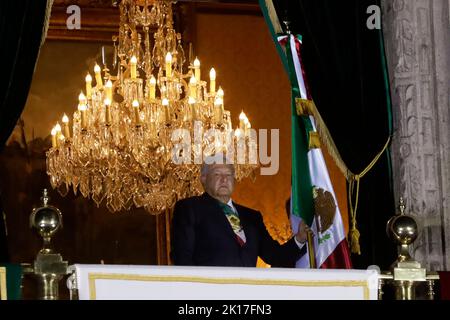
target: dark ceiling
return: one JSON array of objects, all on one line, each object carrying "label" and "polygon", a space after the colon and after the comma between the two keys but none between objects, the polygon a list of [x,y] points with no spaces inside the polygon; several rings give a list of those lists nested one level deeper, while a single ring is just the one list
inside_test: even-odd
[{"label": "dark ceiling", "polygon": [[[118,0],[54,0],[52,10],[49,29],[47,35],[48,40],[92,41],[97,42],[111,42],[111,37],[117,33],[119,21],[119,11],[117,6]],[[177,7],[184,7],[181,11],[187,18],[193,13],[229,14],[246,15],[255,15],[262,16],[262,14],[257,0],[180,0],[174,1]],[[81,29],[77,30],[68,30],[66,23],[69,15],[67,8],[72,5],[77,5],[81,10]]]}]

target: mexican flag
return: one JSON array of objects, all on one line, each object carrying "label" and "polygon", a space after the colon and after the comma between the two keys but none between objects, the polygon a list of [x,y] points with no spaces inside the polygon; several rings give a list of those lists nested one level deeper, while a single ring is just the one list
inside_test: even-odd
[{"label": "mexican flag", "polygon": [[[260,6],[283,64],[290,77],[292,92],[291,114],[292,132],[292,182],[290,214],[293,233],[297,232],[299,221],[304,220],[311,228],[315,235],[313,239],[315,258],[315,265],[320,268],[352,268],[350,252],[340,211],[337,205],[337,200],[320,146],[320,141],[316,126],[315,119],[312,114],[319,116],[310,93],[302,64],[301,53],[302,41],[301,36],[295,36],[291,34],[285,34],[282,29],[272,0],[259,0]],[[297,267],[310,268],[309,253],[303,256],[297,263]]]},{"label": "mexican flag", "polygon": [[[320,146],[320,142],[314,118],[308,110],[312,104],[312,98],[309,93],[304,71],[302,67],[301,54],[302,37],[289,34],[276,38],[284,54],[283,58],[288,69],[292,87],[292,167],[291,220],[293,232],[296,233],[300,220],[304,220],[311,228],[315,235],[313,239],[315,251],[316,266],[320,268],[352,268],[350,253],[346,238],[345,231],[340,211],[337,205],[337,200]],[[305,254],[297,263],[296,267],[310,268],[309,254]]]}]

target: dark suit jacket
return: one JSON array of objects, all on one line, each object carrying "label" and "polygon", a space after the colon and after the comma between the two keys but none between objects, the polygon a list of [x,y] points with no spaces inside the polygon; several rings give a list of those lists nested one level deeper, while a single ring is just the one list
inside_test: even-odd
[{"label": "dark suit jacket", "polygon": [[293,238],[283,245],[272,239],[265,227],[260,212],[233,203],[238,212],[246,237],[246,243],[241,247],[237,241],[231,226],[217,200],[205,193],[203,195],[185,199],[177,202],[174,210],[172,230],[172,258],[175,265],[255,267],[258,255],[267,263],[275,267],[293,267],[295,263],[306,251],[306,246],[300,250]]}]

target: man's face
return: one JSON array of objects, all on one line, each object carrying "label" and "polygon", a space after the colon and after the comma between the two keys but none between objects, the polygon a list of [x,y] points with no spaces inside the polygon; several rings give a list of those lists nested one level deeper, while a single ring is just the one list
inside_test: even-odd
[{"label": "man's face", "polygon": [[214,197],[230,198],[232,193],[234,189],[234,184],[235,180],[234,175],[234,171],[232,165],[220,164],[214,164],[209,166],[209,169],[206,174],[201,176],[201,181],[207,193]]}]

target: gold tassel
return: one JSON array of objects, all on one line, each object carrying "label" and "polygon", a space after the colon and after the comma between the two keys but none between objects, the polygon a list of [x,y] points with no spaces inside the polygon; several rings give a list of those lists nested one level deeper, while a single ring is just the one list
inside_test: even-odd
[{"label": "gold tassel", "polygon": [[318,133],[314,131],[310,131],[309,134],[309,146],[308,144],[309,150],[313,149],[317,149],[321,147],[320,138]]},{"label": "gold tassel", "polygon": [[360,236],[360,232],[358,230],[355,226],[353,226],[350,231],[350,236],[351,252],[355,254],[361,255],[360,245],[359,240]]},{"label": "gold tassel", "polygon": [[[351,227],[349,232],[350,234],[350,248],[352,253],[356,254],[361,255],[361,250],[359,241],[360,233],[356,226],[356,214],[358,206],[359,194],[359,188],[360,176],[356,175],[352,177],[349,183],[348,197],[349,201],[349,206],[351,221]],[[356,199],[354,203],[352,199],[355,190],[356,192]],[[356,185],[356,191],[355,188],[355,183]]]},{"label": "gold tassel", "polygon": [[311,100],[304,99],[298,98],[295,99],[296,103],[296,107],[297,115],[300,116],[307,116],[312,115],[313,105],[312,107],[313,101]]}]

